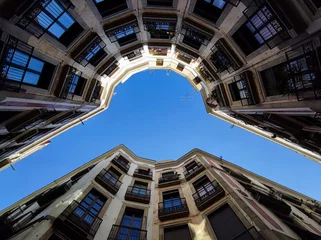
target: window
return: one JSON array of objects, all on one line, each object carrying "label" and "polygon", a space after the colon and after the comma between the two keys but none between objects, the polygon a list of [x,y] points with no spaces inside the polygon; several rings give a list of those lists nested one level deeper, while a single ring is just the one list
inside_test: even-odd
[{"label": "window", "polygon": [[[45,89],[49,88],[49,84],[55,68],[55,66],[32,56],[33,51],[33,47],[26,44],[11,36],[10,35],[2,57],[2,64],[1,74],[3,77],[2,81],[9,80],[17,83],[15,84],[20,86],[12,89],[18,91],[19,91],[22,84],[33,85]],[[9,86],[6,87],[9,88]]]},{"label": "window", "polygon": [[[271,48],[282,42],[290,37],[286,29],[273,11],[266,5],[262,4],[259,6],[253,6],[257,3],[253,2],[249,8],[244,11],[244,15],[246,16],[248,20],[233,34],[233,38],[240,47],[245,54],[248,55],[256,50],[265,43]],[[252,13],[252,7],[259,8],[253,15]],[[248,17],[248,12],[250,12]]]},{"label": "window", "polygon": [[37,0],[31,7],[22,18],[18,21],[17,25],[22,28],[25,29],[39,38],[46,32],[48,32],[53,36],[59,40],[63,45],[67,46],[84,30],[73,18],[67,11],[72,5],[70,1],[55,0],[51,0],[47,1]]},{"label": "window", "polygon": [[189,171],[193,171],[199,167],[195,161],[193,161],[191,162],[185,166],[186,171],[191,172]]},{"label": "window", "polygon": [[163,195],[164,208],[164,212],[170,212],[174,209],[178,209],[183,208],[183,205],[180,197],[179,192],[178,190],[174,190],[172,191],[164,192]]},{"label": "window", "polygon": [[243,224],[234,212],[229,205],[226,204],[215,211],[209,215],[208,214],[208,218],[215,234],[217,239],[220,240],[230,240],[234,239],[240,235],[241,233],[240,239],[255,240],[249,232],[246,232],[247,230]]},{"label": "window", "polygon": [[118,40],[125,37],[129,35],[131,35],[135,33],[134,28],[132,26],[128,26],[130,27],[124,28],[120,30],[115,33],[116,39],[118,39]]},{"label": "window", "polygon": [[121,11],[128,9],[127,5],[126,0],[119,0],[115,1],[105,0],[93,0],[96,6],[102,17],[107,17]]},{"label": "window", "polygon": [[225,7],[226,2],[223,0],[202,0],[220,9],[223,9],[224,5]]},{"label": "window", "polygon": [[239,80],[228,85],[232,96],[233,101],[238,101],[243,99],[247,99],[248,97],[248,91],[246,81],[242,79],[243,80]]},{"label": "window", "polygon": [[148,184],[143,182],[135,181],[134,185],[132,189],[132,194],[142,196],[146,196],[147,194],[147,188]]},{"label": "window", "polygon": [[189,229],[188,225],[184,225],[180,226],[167,228],[164,229],[164,240],[174,240],[181,239],[188,240],[192,240]]},{"label": "window", "polygon": [[196,14],[202,17],[203,18],[208,20],[214,23],[218,22],[217,21],[220,17],[227,4],[225,3],[228,1],[220,0],[197,0],[195,7],[193,11]]},{"label": "window", "polygon": [[118,181],[121,175],[122,174],[118,172],[118,171],[111,167],[105,174],[103,177],[103,180],[107,181],[113,184],[116,184]]},{"label": "window", "polygon": [[[215,186],[209,180],[207,176],[205,176],[201,178],[194,183],[193,184],[196,191],[198,195],[201,199],[206,197],[214,191],[215,191]],[[216,181],[215,183],[217,184]]]},{"label": "window", "polygon": [[77,70],[73,68],[72,67],[70,71],[67,75],[66,83],[65,88],[63,91],[62,97],[65,98],[69,99],[73,99],[75,95],[80,96],[82,96],[84,89],[86,85],[87,80],[85,78],[81,77],[82,73]]},{"label": "window", "polygon": [[162,176],[163,179],[167,179],[171,178],[174,174],[174,173],[172,170],[171,172],[163,173]]},{"label": "window", "polygon": [[144,212],[143,210],[135,209],[127,207],[124,214],[121,222],[121,226],[119,230],[118,235],[115,239],[124,240],[131,239],[133,240],[140,239],[141,232],[140,230],[142,227],[142,223]]},{"label": "window", "polygon": [[74,214],[82,220],[89,225],[93,225],[94,221],[100,212],[103,206],[107,200],[104,196],[100,194],[97,190],[93,189],[88,194],[80,203],[78,207],[75,209]]}]

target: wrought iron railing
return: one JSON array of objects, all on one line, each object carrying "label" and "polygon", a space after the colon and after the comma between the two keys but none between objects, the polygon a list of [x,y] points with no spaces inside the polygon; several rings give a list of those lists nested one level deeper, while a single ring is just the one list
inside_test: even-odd
[{"label": "wrought iron railing", "polygon": [[161,216],[177,213],[189,211],[188,208],[187,203],[185,198],[172,198],[174,199],[170,199],[166,200],[163,202],[158,203],[158,215]]},{"label": "wrought iron railing", "polygon": [[179,175],[175,174],[172,175],[167,177],[163,177],[159,178],[159,184],[170,182],[179,180]]},{"label": "wrought iron railing", "polygon": [[82,74],[82,72],[81,72],[76,69],[72,67],[69,67],[68,72],[65,79],[65,82],[62,89],[61,94],[61,98],[66,99],[73,99],[75,94],[74,93],[76,87]]},{"label": "wrought iron railing", "polygon": [[126,193],[126,196],[130,198],[135,198],[147,201],[149,201],[151,193],[151,190],[144,188],[137,187],[133,186],[128,186]]},{"label": "wrought iron railing", "polygon": [[192,195],[195,202],[195,203],[198,207],[209,200],[220,194],[224,191],[217,181],[214,181],[203,184],[205,185],[201,188],[203,189],[196,192]]},{"label": "wrought iron railing", "polygon": [[239,75],[234,77],[234,80],[232,84],[236,84],[236,86],[238,90],[239,98],[241,102],[242,106],[246,106],[255,105],[255,102],[253,93],[249,80],[247,73],[243,73]]},{"label": "wrought iron railing", "polygon": [[77,201],[73,201],[62,213],[62,217],[63,216],[69,221],[70,221],[76,226],[83,231],[87,233],[92,236],[96,236],[95,235],[102,221],[102,219],[93,214],[85,208],[78,202]]},{"label": "wrought iron railing", "polygon": [[192,175],[199,171],[200,169],[204,168],[203,164],[202,164],[199,162],[197,162],[191,169],[184,171],[184,176],[187,178]]},{"label": "wrought iron railing", "polygon": [[102,87],[100,82],[97,81],[96,85],[95,87],[90,101],[95,103],[97,100],[100,100],[100,96]]},{"label": "wrought iron railing", "polygon": [[136,169],[134,173],[134,174],[147,176],[148,177],[152,178],[153,174],[151,171],[147,171],[139,169]]},{"label": "wrought iron railing", "polygon": [[135,228],[126,226],[118,225],[113,225],[108,237],[107,240],[117,240],[124,239],[136,240],[146,240],[147,238],[147,231],[139,228]]},{"label": "wrought iron railing", "polygon": [[105,169],[102,169],[98,175],[96,176],[105,183],[110,186],[116,190],[118,190],[120,187],[122,183],[111,174],[106,175],[106,173],[109,171]]},{"label": "wrought iron railing", "polygon": [[118,166],[123,169],[127,172],[128,171],[130,167],[130,163],[121,156],[114,158],[112,161],[118,165],[116,166]]}]

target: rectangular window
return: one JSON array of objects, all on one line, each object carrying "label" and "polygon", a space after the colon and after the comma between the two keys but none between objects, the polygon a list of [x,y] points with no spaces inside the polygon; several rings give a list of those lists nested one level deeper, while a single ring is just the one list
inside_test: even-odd
[{"label": "rectangular window", "polygon": [[70,67],[69,72],[68,72],[66,81],[62,94],[62,98],[69,99],[73,99],[75,95],[78,96],[82,96],[83,92],[87,82],[87,79],[81,77],[82,73],[74,68]]},{"label": "rectangular window", "polygon": [[121,222],[121,226],[119,230],[118,235],[116,239],[124,240],[131,239],[135,240],[140,238],[143,219],[144,211],[139,209],[135,209],[127,207],[124,214]]},{"label": "rectangular window", "polygon": [[93,0],[96,6],[102,17],[107,17],[114,14],[124,10],[128,9],[128,7],[126,1],[127,0],[119,0],[115,1],[105,0]]},{"label": "rectangular window", "polygon": [[89,225],[93,225],[94,221],[100,212],[103,206],[107,200],[104,196],[97,191],[98,190],[92,189],[87,195],[80,203],[76,209],[74,211],[74,215],[75,215],[83,221]]},{"label": "rectangular window", "polygon": [[[240,237],[240,239],[255,240],[249,232],[246,232],[247,230],[243,224],[234,212],[229,205],[226,204],[215,211],[209,215],[208,214],[208,218],[213,229],[217,239],[220,240],[232,239],[236,239],[236,237]],[[241,236],[239,235],[242,234]]]},{"label": "rectangular window", "polygon": [[113,184],[116,184],[118,182],[121,175],[122,174],[118,172],[118,171],[111,167],[105,174],[103,177],[104,180],[109,182]]},{"label": "rectangular window", "polygon": [[180,197],[179,192],[178,190],[172,190],[174,191],[163,192],[164,211],[165,212],[170,211],[174,208],[176,209],[183,208],[183,205]]},{"label": "rectangular window", "polygon": [[[203,177],[199,179],[195,182],[193,184],[196,191],[200,199],[205,198],[213,193],[214,190],[215,192],[215,187],[212,182],[211,183],[207,176],[203,176]],[[216,181],[215,183],[217,184]]]},{"label": "rectangular window", "polygon": [[233,101],[235,101],[246,100],[248,97],[248,92],[247,85],[244,79],[242,79],[228,85],[232,96]]},{"label": "rectangular window", "polygon": [[142,196],[146,196],[147,194],[147,188],[148,184],[144,182],[135,181],[134,185],[132,189],[132,192],[131,193],[135,195]]},{"label": "rectangular window", "polygon": [[221,15],[224,9],[227,4],[227,1],[221,0],[197,0],[195,7],[193,11],[196,14],[212,22],[216,23],[219,18]]},{"label": "rectangular window", "polygon": [[33,48],[27,44],[20,41],[14,37],[10,36],[7,43],[2,55],[1,62],[1,67],[2,83],[3,81],[2,87],[9,87],[10,83],[8,83],[8,86],[3,86],[6,79],[17,83],[12,85],[13,90],[19,91],[22,85],[22,84],[26,84],[35,86],[46,89],[48,88],[55,66],[32,56],[33,52]]},{"label": "rectangular window", "polygon": [[163,6],[172,7],[173,5],[173,0],[147,0],[147,5],[152,6]]},{"label": "rectangular window", "polygon": [[72,5],[71,1],[53,0],[45,1],[39,0],[34,3],[22,18],[18,21],[17,25],[22,28],[25,29],[39,38],[45,33],[47,32],[56,38],[63,44],[67,46],[84,30],[73,18],[67,11]]},{"label": "rectangular window", "polygon": [[[265,4],[258,4],[254,2],[243,12],[248,20],[233,34],[233,38],[240,47],[245,54],[249,55],[263,45],[266,44],[271,48],[272,48],[283,41],[289,39],[290,37],[285,27],[278,18],[274,12],[269,6]],[[257,11],[252,14],[253,8],[257,8]]]},{"label": "rectangular window", "polygon": [[171,172],[164,173],[162,174],[162,178],[166,179],[171,178],[174,174],[175,173],[171,171]]}]

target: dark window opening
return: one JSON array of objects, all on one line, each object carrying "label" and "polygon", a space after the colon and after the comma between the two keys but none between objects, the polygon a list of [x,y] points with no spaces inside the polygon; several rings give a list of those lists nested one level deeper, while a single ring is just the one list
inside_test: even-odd
[{"label": "dark window opening", "polygon": [[114,14],[124,10],[128,9],[128,7],[126,1],[127,0],[119,0],[115,1],[105,0],[94,0],[94,2],[96,6],[102,17],[106,17]]},{"label": "dark window opening", "polygon": [[192,240],[189,229],[188,225],[184,225],[180,226],[167,228],[164,229],[164,240],[174,240],[181,239],[188,240]]},{"label": "dark window opening", "polygon": [[217,187],[217,183],[215,181],[216,185],[215,187],[212,182],[210,182],[207,176],[203,176],[203,177],[199,179],[195,182],[193,184],[196,191],[199,197],[202,198],[206,196],[210,193],[216,190],[213,189],[216,187]]},{"label": "dark window opening", "polygon": [[74,68],[70,68],[69,72],[66,77],[66,81],[65,86],[62,93],[62,98],[69,99],[73,99],[75,95],[80,96],[82,96],[83,92],[87,82],[87,79],[81,77],[82,73]]},{"label": "dark window opening", "polygon": [[171,191],[163,192],[163,199],[164,207],[163,211],[166,212],[170,212],[174,208],[176,209],[183,208],[183,204],[178,190],[173,190]]},{"label": "dark window opening", "polygon": [[254,103],[252,94],[247,80],[244,76],[240,75],[240,79],[228,85],[229,87],[230,92],[232,96],[233,101],[241,101],[242,106],[244,106],[253,105]]},{"label": "dark window opening", "polygon": [[108,171],[104,174],[103,179],[104,180],[109,182],[113,184],[113,185],[117,183],[118,182],[121,175],[122,174],[118,172],[115,168],[111,167],[110,167]]},{"label": "dark window opening", "polygon": [[126,207],[125,212],[122,219],[120,228],[119,229],[117,236],[115,239],[140,239],[141,233],[142,224],[143,220],[144,212],[143,210]]},{"label": "dark window opening", "polygon": [[[245,54],[248,55],[256,50],[261,46],[265,44],[272,48],[283,41],[289,39],[290,37],[286,29],[271,8],[267,5],[260,4],[262,5],[256,7],[259,9],[253,14],[250,13],[253,12],[250,7],[244,11],[244,14],[248,19],[236,33],[232,36],[236,42]],[[251,5],[257,5],[254,1]],[[250,6],[253,8],[255,6]]]},{"label": "dark window opening", "polygon": [[174,172],[172,171],[170,172],[162,173],[162,178],[165,179],[171,178],[174,174]]},{"label": "dark window opening", "polygon": [[226,5],[227,5],[226,1],[222,0],[197,0],[195,7],[193,12],[198,15],[212,22],[216,23],[216,22],[219,18],[224,10]]},{"label": "dark window opening", "polygon": [[28,85],[33,86],[44,89],[48,89],[55,67],[54,65],[50,64],[32,56],[33,54],[33,47],[11,36],[10,36],[1,57],[1,65],[0,63],[1,73],[2,77],[0,83],[0,89],[1,89],[19,92],[23,85]]},{"label": "dark window opening", "polygon": [[17,25],[22,28],[33,34],[38,38],[39,38],[46,32],[60,41],[63,45],[68,46],[75,38],[79,36],[83,29],[74,19],[68,12],[68,10],[73,4],[69,1],[55,0],[47,1],[43,1],[39,0],[34,3],[22,18],[18,21]]},{"label": "dark window opening", "polygon": [[152,6],[161,6],[172,7],[173,5],[173,0],[147,0],[147,5]]},{"label": "dark window opening", "polygon": [[218,240],[226,240],[239,239],[236,237],[240,237],[240,239],[255,240],[252,236],[247,230],[244,225],[237,216],[234,212],[229,205],[226,204],[215,211],[209,215],[208,216],[209,221],[216,236]]},{"label": "dark window opening", "polygon": [[134,186],[132,188],[131,194],[141,196],[146,196],[147,194],[147,190],[148,184],[144,182],[136,181],[135,180]]}]

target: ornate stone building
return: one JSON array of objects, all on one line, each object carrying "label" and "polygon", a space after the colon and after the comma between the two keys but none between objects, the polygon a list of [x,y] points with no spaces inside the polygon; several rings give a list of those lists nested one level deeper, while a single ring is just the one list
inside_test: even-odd
[{"label": "ornate stone building", "polygon": [[164,69],[184,75],[195,89],[201,92],[208,113],[280,144],[316,161],[320,161],[321,126],[320,119],[321,106],[320,47],[321,10],[320,0],[121,0],[114,1],[104,0],[1,0],[0,5],[0,49],[1,53],[0,106],[0,168],[7,167],[31,153],[49,144],[50,139],[64,131],[91,118],[108,107],[115,87],[129,78],[134,73],[147,69]]},{"label": "ornate stone building", "polygon": [[321,203],[308,197],[255,174],[229,162],[198,149],[194,149],[177,160],[155,161],[137,156],[124,146],[120,145],[19,201],[1,212],[0,223],[0,239],[25,240],[84,240],[88,239],[103,240],[151,240],[194,239],[195,234],[189,226],[189,222],[198,225],[205,219],[205,226],[200,230],[214,240],[295,240],[321,240]]}]

